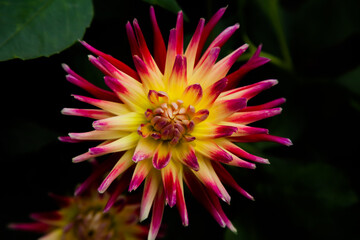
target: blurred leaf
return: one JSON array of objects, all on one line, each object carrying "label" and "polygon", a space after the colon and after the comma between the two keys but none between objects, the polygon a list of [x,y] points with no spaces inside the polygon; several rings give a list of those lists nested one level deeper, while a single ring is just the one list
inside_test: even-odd
[{"label": "blurred leaf", "polygon": [[14,58],[29,59],[44,56],[49,56],[59,52],[73,44],[77,39],[82,38],[86,28],[89,26],[93,16],[92,0],[79,0],[75,1],[71,0],[9,0],[0,2],[0,61]]},{"label": "blurred leaf", "polygon": [[[181,10],[182,10],[180,6],[179,5],[176,0],[143,0],[143,1],[148,3],[152,5],[157,5],[167,10],[176,14]],[[183,11],[184,19],[185,21],[189,21],[188,18],[184,12]]]},{"label": "blurred leaf", "polygon": [[[351,187],[346,176],[342,172],[328,164],[319,162],[315,162],[304,164],[299,163],[294,160],[284,161],[286,160],[275,158],[277,159],[272,159],[272,168],[264,168],[271,176],[274,181],[271,188],[278,196],[282,195],[293,196],[303,198],[307,198],[309,202],[317,205],[322,208],[347,207],[357,202],[358,200],[356,194]],[[262,190],[268,189],[264,183],[264,187]]]},{"label": "blurred leaf", "polygon": [[16,120],[11,122],[5,131],[2,140],[2,145],[7,147],[3,150],[10,155],[26,154],[37,151],[44,147],[48,144],[52,142],[56,142],[59,134],[53,130],[42,126],[35,122],[29,122],[20,120]]},{"label": "blurred leaf", "polygon": [[339,84],[343,85],[345,87],[350,91],[356,94],[360,95],[360,66],[358,67],[352,71],[349,72],[341,76],[338,80]]},{"label": "blurred leaf", "polygon": [[319,0],[315,1],[306,1],[297,12],[291,13],[291,17],[294,24],[291,28],[293,39],[296,44],[301,44],[303,48],[306,48],[307,52],[311,52],[313,49],[329,47],[339,43],[354,34],[360,32],[360,16],[359,12],[360,6],[360,1],[346,0]]}]

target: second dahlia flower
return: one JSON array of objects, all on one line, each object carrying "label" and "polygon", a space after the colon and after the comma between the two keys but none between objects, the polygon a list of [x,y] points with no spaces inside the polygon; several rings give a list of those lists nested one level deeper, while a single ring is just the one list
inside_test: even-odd
[{"label": "second dahlia flower", "polygon": [[188,225],[189,221],[184,195],[184,182],[197,199],[201,202],[221,226],[236,230],[222,210],[219,199],[230,204],[230,196],[223,184],[231,186],[248,198],[253,198],[239,186],[222,165],[227,165],[255,169],[254,162],[268,163],[267,159],[249,154],[233,142],[272,141],[291,146],[291,141],[285,138],[269,135],[267,129],[249,126],[250,123],[279,114],[281,109],[276,107],[286,101],[282,98],[255,106],[248,106],[248,101],[262,91],[278,83],[276,79],[265,80],[251,85],[227,90],[236,85],[237,81],[249,71],[270,61],[260,56],[261,45],[251,59],[237,70],[230,74],[229,70],[241,54],[246,51],[248,45],[244,44],[227,56],[218,60],[221,47],[239,27],[238,23],[229,27],[219,34],[202,53],[205,41],[216,24],[224,13],[225,8],[220,9],[206,25],[204,19],[200,19],[194,34],[185,50],[183,42],[183,14],[179,11],[175,28],[170,30],[169,39],[166,46],[159,28],[152,6],[150,12],[154,40],[154,49],[151,55],[137,20],[125,25],[135,66],[135,70],[115,58],[96,49],[85,42],[80,42],[97,57],[89,56],[89,61],[105,74],[105,82],[111,91],[101,89],[95,86],[64,65],[68,80],[89,92],[93,97],[73,95],[78,100],[97,107],[97,109],[84,109],[64,108],[62,114],[87,117],[95,119],[92,131],[80,133],[69,133],[69,137],[61,137],[65,141],[75,142],[86,140],[97,140],[101,143],[73,159],[76,163],[109,153],[123,152],[98,189],[103,194],[113,181],[124,174],[130,176],[129,191],[135,190],[144,182],[144,186],[140,212],[140,220],[147,219],[152,208],[152,217],[148,239],[154,239],[158,232],[163,215],[164,205],[177,206],[184,226]]},{"label": "second dahlia flower", "polygon": [[146,238],[148,231],[148,226],[143,226],[138,223],[139,202],[135,199],[135,201],[124,196],[118,196],[115,203],[112,208],[106,208],[108,201],[112,199],[109,194],[101,195],[94,188],[89,188],[87,194],[79,195],[74,197],[51,195],[61,207],[59,210],[47,212],[32,213],[30,217],[36,221],[28,223],[14,223],[9,225],[10,229],[26,231],[42,234],[39,240],[140,240]]}]

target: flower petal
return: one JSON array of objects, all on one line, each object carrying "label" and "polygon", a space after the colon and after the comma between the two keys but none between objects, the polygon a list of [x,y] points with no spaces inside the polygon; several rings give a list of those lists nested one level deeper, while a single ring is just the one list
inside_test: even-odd
[{"label": "flower petal", "polygon": [[237,184],[233,177],[231,175],[221,164],[216,162],[212,162],[213,168],[214,166],[215,171],[223,183],[229,185],[239,192],[241,194],[247,198],[251,200],[254,200],[254,198]]},{"label": "flower petal", "polygon": [[92,131],[80,133],[69,133],[69,135],[72,139],[81,140],[100,140],[117,139],[125,136],[129,134],[128,133],[121,131],[104,131],[94,130]]},{"label": "flower petal", "polygon": [[145,220],[148,216],[153,202],[156,194],[161,183],[161,179],[159,175],[155,171],[151,171],[146,178],[141,202],[140,215],[140,221],[141,221]]},{"label": "flower petal", "polygon": [[228,89],[235,87],[237,82],[250,71],[260,66],[265,64],[271,60],[269,59],[264,57],[260,57],[260,54],[262,46],[261,43],[251,58],[243,65],[237,70],[227,76],[229,83]]},{"label": "flower petal", "polygon": [[161,72],[164,72],[165,63],[166,55],[166,48],[165,43],[158,25],[155,14],[154,8],[151,5],[150,10],[150,18],[152,25],[153,33],[154,39],[153,37],[154,47],[154,58]]},{"label": "flower petal", "polygon": [[235,142],[254,142],[267,141],[274,142],[287,146],[291,146],[292,144],[291,140],[290,139],[272,135],[266,134],[256,134],[252,135],[237,137],[231,137],[231,140]]},{"label": "flower petal", "polygon": [[149,231],[148,240],[155,240],[156,237],[159,231],[161,225],[163,214],[165,201],[164,190],[163,192],[162,188],[159,188],[154,200],[153,206],[153,210],[151,222]]},{"label": "flower petal", "polygon": [[239,112],[235,113],[227,118],[225,121],[233,122],[237,123],[246,124],[252,123],[266,118],[272,117],[281,113],[282,109],[280,108],[274,108],[272,109],[268,109],[255,111],[243,112]]},{"label": "flower petal", "polygon": [[246,107],[247,102],[246,98],[234,98],[236,99],[231,99],[223,100],[219,101],[219,100],[215,101],[215,102],[210,110],[210,114],[208,118],[208,121],[215,123],[219,122],[225,119],[234,113]]},{"label": "flower petal", "polygon": [[129,192],[130,192],[137,189],[143,181],[148,175],[152,168],[150,160],[145,160],[137,163],[134,171],[133,174],[131,181],[129,185]]},{"label": "flower petal", "polygon": [[104,193],[110,185],[116,178],[130,167],[133,163],[133,161],[131,161],[131,158],[133,154],[133,151],[128,151],[120,158],[112,169],[107,176],[103,181],[99,187],[98,190],[100,193]]},{"label": "flower petal", "polygon": [[120,103],[97,99],[73,94],[72,96],[77,100],[93,105],[102,109],[110,113],[112,113],[115,115],[120,115],[126,113],[130,112],[129,111],[125,105]]},{"label": "flower petal", "polygon": [[204,141],[198,140],[196,142],[195,151],[215,161],[219,161],[224,163],[228,163],[232,161],[232,156],[228,153],[222,149],[213,141],[208,140]]},{"label": "flower petal", "polygon": [[77,74],[72,70],[71,70],[69,66],[65,64],[62,64],[63,69],[70,75],[66,75],[66,79],[73,84],[85,90],[94,96],[101,99],[106,100],[113,101],[117,101],[119,100],[114,93],[111,92],[100,88],[89,82],[88,81]]},{"label": "flower petal", "polygon": [[199,169],[199,164],[197,160],[197,156],[196,156],[194,147],[190,144],[186,143],[179,143],[173,151],[174,151],[174,158],[186,166],[196,171],[200,170]]},{"label": "flower petal", "polygon": [[199,45],[198,49],[197,50],[196,61],[197,63],[199,59],[204,46],[207,39],[209,35],[219,20],[220,20],[227,8],[228,7],[223,7],[225,8],[220,8],[211,18],[207,24],[205,26],[202,33],[201,34]]},{"label": "flower petal", "polygon": [[219,96],[220,100],[227,100],[237,98],[245,98],[248,100],[255,96],[261,92],[277,84],[278,82],[277,80],[273,79],[268,79],[270,80],[265,80],[254,84],[243,87],[241,87],[231,90],[224,92]]},{"label": "flower petal", "polygon": [[209,189],[215,193],[218,197],[229,204],[230,204],[230,200],[231,198],[230,196],[222,184],[220,180],[214,170],[209,160],[207,159],[198,158],[199,166],[199,171],[193,171],[193,172],[198,179]]},{"label": "flower petal", "polygon": [[222,91],[226,88],[228,80],[225,78],[223,78],[205,89],[204,92],[202,100],[199,104],[199,107],[202,108],[209,109],[218,97]]},{"label": "flower petal", "polygon": [[164,191],[167,204],[171,207],[173,207],[176,203],[176,187],[178,179],[177,172],[178,166],[177,166],[172,162],[174,161],[170,161],[168,165],[165,167],[161,169],[161,173]]},{"label": "flower petal", "polygon": [[187,86],[182,95],[181,100],[184,101],[184,106],[188,106],[191,105],[195,106],[201,101],[203,94],[202,88],[200,84],[194,84],[189,86]]},{"label": "flower petal", "polygon": [[191,39],[184,54],[187,60],[187,75],[189,79],[191,75],[192,75],[195,63],[196,58],[196,54],[199,46],[200,40],[204,27],[205,20],[202,18],[201,18],[198,24],[194,34]]},{"label": "flower petal", "polygon": [[158,144],[157,141],[154,140],[149,138],[140,138],[138,143],[135,149],[134,155],[133,155],[132,159],[134,162],[138,162],[148,158],[151,158],[154,154],[154,152]]},{"label": "flower petal", "polygon": [[168,87],[167,91],[171,97],[171,100],[174,101],[180,99],[181,95],[185,88],[187,84],[187,79],[186,68],[187,70],[186,62],[186,58],[180,55],[177,55],[175,59],[174,66],[171,74],[168,80]]},{"label": "flower petal", "polygon": [[96,49],[88,44],[84,41],[80,41],[81,44],[85,46],[88,50],[99,56],[101,56],[104,58],[119,69],[120,70],[127,74],[135,79],[140,79],[137,73],[131,68],[125,64],[109,55],[102,52]]},{"label": "flower petal", "polygon": [[171,158],[172,153],[171,152],[171,148],[169,144],[169,143],[161,141],[154,153],[153,160],[152,158],[153,166],[157,169],[161,169],[165,167],[169,162]]},{"label": "flower petal", "polygon": [[138,132],[133,132],[126,136],[107,144],[101,146],[95,147],[89,149],[89,153],[92,155],[97,155],[101,154],[101,155],[115,152],[119,152],[123,151],[128,150],[135,147],[137,143],[140,136],[136,133]]},{"label": "flower petal", "polygon": [[137,129],[141,123],[145,121],[145,119],[144,115],[135,112],[131,112],[118,116],[116,116],[104,119],[101,119],[93,122],[93,127],[97,130],[115,130],[131,132],[137,131]]},{"label": "flower petal", "polygon": [[86,117],[96,119],[102,119],[111,117],[115,116],[115,115],[103,110],[95,109],[83,109],[69,108],[65,108],[63,109],[62,109],[61,113],[65,115],[76,116]]}]

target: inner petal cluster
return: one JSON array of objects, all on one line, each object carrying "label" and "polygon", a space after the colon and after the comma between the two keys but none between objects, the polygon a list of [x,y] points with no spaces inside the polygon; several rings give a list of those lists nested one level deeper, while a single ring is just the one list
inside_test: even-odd
[{"label": "inner petal cluster", "polygon": [[197,111],[193,105],[185,106],[183,100],[170,101],[167,93],[160,91],[150,90],[148,96],[149,100],[155,107],[152,109],[147,109],[145,112],[145,117],[148,122],[141,124],[138,129],[138,133],[145,138],[150,137],[156,140],[166,141],[173,145],[175,145],[182,140],[188,142],[194,141],[196,138],[190,134],[194,131],[195,124],[205,120],[209,114],[209,110],[203,109]]}]

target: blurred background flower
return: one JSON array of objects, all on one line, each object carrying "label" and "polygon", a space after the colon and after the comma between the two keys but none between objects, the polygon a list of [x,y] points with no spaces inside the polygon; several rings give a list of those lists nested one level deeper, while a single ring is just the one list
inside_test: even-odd
[{"label": "blurred background flower", "polygon": [[[69,95],[78,89],[65,82],[61,63],[65,62],[77,68],[91,82],[101,81],[101,74],[88,63],[86,57],[87,52],[76,40],[82,38],[127,63],[132,61],[124,28],[127,21],[135,16],[145,25],[142,29],[152,29],[148,20],[149,2],[168,10],[157,11],[160,28],[166,30],[173,27],[175,13],[181,8],[192,23],[200,17],[208,19],[217,9],[229,5],[227,12],[213,33],[218,33],[227,26],[235,22],[240,22],[240,29],[222,49],[224,56],[237,47],[240,38],[251,46],[263,45],[263,56],[271,58],[271,62],[246,76],[240,84],[246,85],[256,80],[271,77],[279,79],[280,84],[257,99],[259,104],[270,100],[274,97],[285,97],[287,101],[282,114],[274,119],[262,120],[261,127],[271,128],[272,134],[290,137],[295,145],[285,150],[271,143],[259,143],[244,146],[247,150],[270,159],[272,166],[260,165],[252,172],[241,169],[228,169],[236,180],[257,198],[254,203],[233,194],[231,209],[225,208],[238,231],[237,235],[218,227],[216,223],[196,201],[187,202],[191,225],[183,229],[175,209],[170,209],[164,217],[164,222],[180,223],[168,226],[166,239],[204,238],[215,239],[286,239],[290,236],[296,239],[359,239],[359,198],[360,190],[357,184],[359,163],[357,155],[360,114],[360,69],[359,52],[360,29],[359,0],[280,1],[273,0],[183,1],[148,0],[124,1],[111,0],[77,1],[24,0],[0,2],[0,53],[3,90],[2,96],[3,135],[1,139],[3,175],[1,173],[3,210],[0,216],[0,239],[36,239],[33,234],[6,230],[8,222],[27,222],[27,213],[45,211],[54,209],[47,197],[47,192],[54,192],[64,195],[72,194],[72,186],[86,178],[92,170],[87,164],[80,166],[67,161],[78,153],[78,146],[62,144],[57,141],[57,136],[65,134],[69,131],[88,131],[87,125],[82,119],[76,120],[61,116],[60,111],[64,105],[74,105]],[[185,21],[185,41],[189,41],[195,26]],[[243,64],[255,50],[250,48],[249,55],[242,56],[237,66]],[[18,59],[8,60],[14,57],[33,60],[23,61]],[[144,32],[145,37],[150,36],[151,32]],[[92,145],[82,143],[86,149]]]},{"label": "blurred background flower", "polygon": [[41,235],[39,239],[46,240],[137,240],[146,239],[148,232],[148,226],[143,226],[139,224],[140,197],[133,197],[117,196],[111,208],[107,208],[107,204],[113,195],[108,193],[102,195],[97,192],[96,185],[91,185],[83,193],[75,196],[61,196],[52,194],[50,195],[56,202],[61,209],[45,212],[30,213],[30,217],[35,221],[23,223],[11,223],[8,227],[13,230],[35,232],[34,236]]}]

